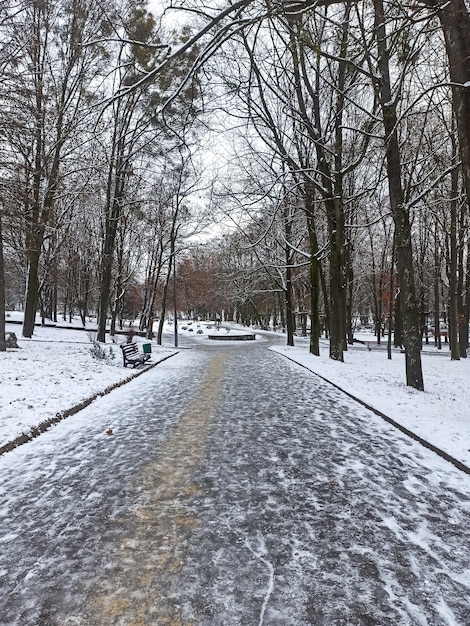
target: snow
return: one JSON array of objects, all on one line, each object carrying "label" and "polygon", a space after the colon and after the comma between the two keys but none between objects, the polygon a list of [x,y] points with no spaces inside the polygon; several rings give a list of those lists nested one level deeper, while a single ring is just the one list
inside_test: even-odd
[{"label": "snow", "polygon": [[[20,321],[21,315],[9,313],[5,330],[16,333],[19,348],[0,353],[0,449],[24,434],[30,434],[32,429],[49,420],[60,417],[64,413],[85,402],[138,375],[142,369],[124,368],[119,343],[126,342],[126,336],[116,335],[116,343],[111,342],[102,346],[107,359],[97,359],[92,356],[93,341],[96,335],[95,329],[81,330],[77,321],[68,327],[60,328],[52,326],[36,326],[32,339],[21,337],[22,327],[11,322],[12,318]],[[151,363],[155,363],[175,353],[175,349],[158,347],[152,340],[152,356]],[[135,341],[141,344],[150,342],[136,336]]]},{"label": "snow", "polygon": [[[341,388],[466,465],[470,467],[470,414],[467,394],[470,377],[470,359],[451,361],[447,344],[439,352],[433,345],[423,346],[422,358],[425,392],[420,392],[406,386],[404,354],[394,350],[391,361],[387,359],[386,349],[377,347],[372,336],[359,333],[358,338],[365,343],[355,345],[345,353],[344,364],[329,359],[327,341],[322,341],[320,358],[308,353],[308,339],[296,337],[296,347],[288,347],[280,343],[270,348]],[[118,335],[114,343],[110,341],[102,348],[114,358],[94,359],[91,353],[95,331],[90,323],[90,330],[81,330],[77,319],[67,328],[37,326],[32,339],[21,338],[21,326],[11,322],[21,320],[21,314],[10,312],[7,319],[7,331],[16,332],[20,349],[10,349],[0,355],[0,448],[37,426],[139,374],[141,369],[123,369],[119,343],[125,341],[124,335]],[[215,323],[196,322],[179,322],[178,331],[181,338],[190,337],[197,341],[209,341],[206,335],[231,335],[256,332],[258,339],[269,336],[286,337],[280,333],[269,333],[225,323],[218,330]],[[179,350],[173,347],[173,325],[167,324],[164,346],[158,346],[153,339],[151,365],[174,354]],[[135,336],[135,341],[141,344],[150,341]]]}]

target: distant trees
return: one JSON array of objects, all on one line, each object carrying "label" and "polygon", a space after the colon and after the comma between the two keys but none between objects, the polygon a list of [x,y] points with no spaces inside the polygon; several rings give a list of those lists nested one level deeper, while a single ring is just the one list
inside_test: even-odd
[{"label": "distant trees", "polygon": [[[406,347],[406,383],[420,390],[424,387],[419,353],[422,335],[429,321],[429,299],[426,287],[429,233],[429,220],[421,219],[436,190],[445,186],[446,177],[453,174],[457,185],[450,193],[450,223],[445,219],[442,225],[449,251],[450,292],[449,307],[463,293],[464,253],[457,259],[457,247],[452,209],[458,195],[458,181],[465,181],[465,173],[448,153],[441,162],[442,135],[435,132],[438,118],[445,126],[451,115],[446,69],[436,54],[443,44],[432,14],[415,16],[398,3],[377,1],[372,5],[326,3],[325,9],[313,10],[308,2],[283,3],[267,15],[257,3],[239,5],[231,26],[234,30],[244,17],[248,25],[224,57],[224,79],[229,93],[238,100],[236,120],[244,119],[254,128],[264,146],[245,132],[251,151],[283,161],[284,170],[276,175],[298,189],[304,186],[303,204],[309,206],[307,213],[314,263],[310,293],[318,294],[317,281],[328,270],[330,280],[322,299],[330,340],[330,357],[341,360],[350,332],[354,303],[354,252],[357,233],[362,232],[361,222],[380,220],[389,236],[388,217],[375,216],[367,209],[368,197],[387,186],[388,194],[380,194],[388,206],[393,223],[394,237],[384,246],[380,241],[377,250],[381,256],[373,282],[376,331],[379,339],[384,317],[382,301],[387,293],[389,318],[393,299],[397,344]],[[449,55],[453,104],[459,108],[458,125],[461,130],[468,86],[466,40],[468,8],[456,2],[437,10],[448,46],[452,36],[457,43]],[[461,337],[466,337],[468,330],[466,304],[448,319],[463,319]],[[459,130],[460,155],[466,164],[465,139]],[[211,17],[214,22],[227,24],[227,12]],[[328,236],[320,245],[312,225]],[[438,325],[442,314],[435,291]],[[311,302],[315,308],[319,300],[315,294]],[[451,134],[444,140],[450,146]],[[463,18],[457,28],[458,14]],[[459,70],[453,68],[459,58]],[[316,352],[316,340],[310,348]]]},{"label": "distant trees", "polygon": [[[139,232],[145,224],[141,207],[147,204],[153,177],[162,176],[166,154],[182,146],[189,159],[194,147],[186,148],[190,128],[198,113],[196,79],[188,80],[178,97],[174,97],[174,77],[183,75],[198,49],[190,45],[186,55],[161,74],[157,83],[139,91],[127,90],[167,54],[169,43],[161,43],[156,21],[141,0],[134,2],[123,12],[115,1],[63,0],[55,2],[1,4],[0,23],[3,45],[0,56],[2,74],[0,128],[5,191],[2,195],[2,213],[7,264],[19,268],[25,292],[23,336],[32,336],[37,310],[45,318],[57,319],[59,305],[64,319],[78,312],[84,325],[90,311],[98,313],[98,339],[104,340],[109,319],[113,330],[123,310],[125,294],[146,255]],[[185,28],[169,35],[175,41],[187,41],[190,32]],[[111,98],[118,90],[122,94],[117,100]],[[173,179],[173,172],[166,170],[166,175]]]},{"label": "distant trees", "polygon": [[[53,247],[60,238],[58,230],[71,209],[66,180],[75,166],[77,156],[77,136],[88,112],[87,89],[96,78],[99,59],[102,54],[101,46],[91,44],[86,47],[87,38],[104,36],[97,29],[97,24],[102,24],[93,2],[81,0],[73,2],[54,2],[26,3],[19,11],[12,8],[3,25],[10,42],[10,56],[2,87],[4,107],[2,122],[6,140],[11,150],[9,175],[16,194],[11,199],[10,210],[20,219],[25,238],[24,251],[27,263],[27,280],[23,334],[29,338],[32,334],[40,297],[44,290],[47,274],[56,257]],[[44,255],[46,246],[50,255]]]},{"label": "distant trees", "polygon": [[[161,43],[153,16],[145,10],[144,3],[137,3],[124,25],[117,72],[118,78],[113,92],[121,94],[112,100],[111,109],[106,111],[111,125],[111,136],[103,227],[103,241],[101,255],[100,292],[98,310],[98,341],[104,341],[112,287],[113,269],[117,269],[115,280],[115,304],[122,302],[125,284],[122,280],[124,247],[116,248],[116,238],[126,221],[124,213],[126,205],[132,213],[138,211],[146,227],[155,232],[157,246],[150,241],[149,262],[140,327],[152,336],[155,301],[160,279],[162,283],[161,317],[157,340],[161,343],[162,325],[166,309],[168,285],[175,257],[176,241],[181,225],[183,200],[182,191],[191,155],[189,145],[197,113],[197,101],[199,94],[195,77],[174,98],[174,79],[184,73],[197,52],[197,47],[192,49],[172,67],[161,73],[156,81],[138,90],[132,89],[133,85],[167,53],[167,45]],[[154,172],[162,179],[159,186],[143,182],[148,174],[136,174],[136,165]],[[154,205],[160,208],[154,216],[155,224],[149,223],[149,211],[141,207]],[[185,41],[188,37],[188,29],[183,29],[181,33],[174,33],[174,39]],[[148,248],[139,250],[143,258],[147,257]],[[149,197],[157,188],[159,194],[158,198]],[[150,164],[152,159],[156,160],[157,167]],[[117,315],[113,306],[113,321]]]},{"label": "distant trees", "polygon": [[[150,123],[142,102],[150,97],[149,89],[128,92],[113,102],[104,114],[109,117],[109,148],[106,157],[108,167],[102,223],[102,239],[97,341],[104,342],[112,288],[112,276],[116,250],[116,239],[120,225],[124,218],[125,207],[135,200],[130,198],[133,191],[135,197],[134,168],[141,142],[146,140],[146,132]],[[152,15],[146,12],[139,2],[124,18],[122,37],[117,54],[117,66],[114,91],[122,90],[137,81],[143,72],[148,71],[150,65],[155,62],[155,54],[149,54],[149,48],[133,45],[134,40],[152,43],[155,37],[155,22]],[[122,253],[118,262],[118,300],[122,287]]]},{"label": "distant trees", "polygon": [[[470,300],[470,238],[468,234],[470,187],[470,14],[465,0],[451,0],[442,6],[433,0],[411,7],[398,0],[375,0],[369,3],[298,0],[275,3],[241,0],[221,8],[195,3],[190,7],[191,27],[165,32],[140,0],[119,11],[116,1],[65,0],[17,5],[8,1],[0,7],[2,99],[5,105],[0,112],[1,166],[8,184],[1,193],[7,293],[11,286],[10,268],[15,267],[15,281],[25,283],[25,336],[31,336],[37,309],[44,317],[79,313],[84,324],[89,311],[98,311],[98,339],[121,325],[127,301],[129,313],[138,310],[140,330],[150,336],[159,316],[159,342],[172,279],[176,276],[180,306],[201,316],[214,314],[215,307],[244,322],[284,328],[290,345],[299,327],[304,334],[310,317],[310,351],[319,355],[321,332],[329,336],[330,357],[340,361],[353,340],[355,322],[372,319],[378,342],[386,329],[405,350],[407,385],[424,389],[419,346],[434,324],[437,346],[440,324],[448,324],[452,359],[467,355]],[[195,154],[202,144],[199,129],[213,126],[212,112],[228,138],[225,151],[231,170],[203,183]],[[211,200],[237,229],[203,252],[188,244],[210,202],[199,198],[201,187],[211,188]],[[209,286],[199,270],[206,263],[214,277]]]}]

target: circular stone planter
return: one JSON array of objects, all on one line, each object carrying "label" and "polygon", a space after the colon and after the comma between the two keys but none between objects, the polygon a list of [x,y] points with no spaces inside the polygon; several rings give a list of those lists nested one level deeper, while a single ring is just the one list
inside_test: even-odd
[{"label": "circular stone planter", "polygon": [[223,335],[208,335],[208,339],[216,340],[229,341],[242,341],[255,340],[255,334],[227,334]]}]

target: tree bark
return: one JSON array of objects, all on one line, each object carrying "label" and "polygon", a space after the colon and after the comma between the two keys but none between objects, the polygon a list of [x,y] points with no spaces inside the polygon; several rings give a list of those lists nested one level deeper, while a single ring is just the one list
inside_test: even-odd
[{"label": "tree bark", "polygon": [[[320,182],[318,188],[324,204],[327,222],[329,245],[329,276],[330,280],[328,297],[329,301],[328,313],[329,335],[329,356],[334,360],[343,361],[346,344],[346,296],[345,239],[342,168],[343,132],[342,124],[344,104],[345,72],[346,64],[340,60],[334,123],[335,133],[335,144],[334,164],[329,163],[329,151],[322,136],[322,119],[320,107],[319,78],[320,68],[317,68],[315,76],[315,87],[310,82],[303,60],[303,50],[301,38],[295,27],[296,22],[294,18],[290,22],[290,37],[294,79],[298,113],[308,135],[314,145]],[[341,36],[341,54],[346,54],[348,38],[348,21],[345,16]],[[313,120],[308,110],[303,91],[302,85],[307,85],[307,90],[312,101]],[[307,184],[315,185],[315,181],[307,178]],[[349,14],[348,7],[345,15]]]},{"label": "tree bark", "polygon": [[401,296],[399,288],[396,292],[394,302],[394,348],[403,348],[403,323],[401,309]]},{"label": "tree bark", "polygon": [[466,251],[466,266],[465,281],[464,294],[465,292],[464,311],[463,313],[464,317],[463,322],[464,326],[463,331],[467,340],[467,350],[468,348],[468,341],[470,309],[470,238],[467,238]]}]

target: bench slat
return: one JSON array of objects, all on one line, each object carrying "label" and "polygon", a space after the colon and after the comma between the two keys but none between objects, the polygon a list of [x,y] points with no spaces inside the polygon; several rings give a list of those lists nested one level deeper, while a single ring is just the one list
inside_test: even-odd
[{"label": "bench slat", "polygon": [[121,347],[126,356],[129,355],[136,353],[138,353],[138,350],[136,344],[124,344],[126,345],[122,346]]}]

